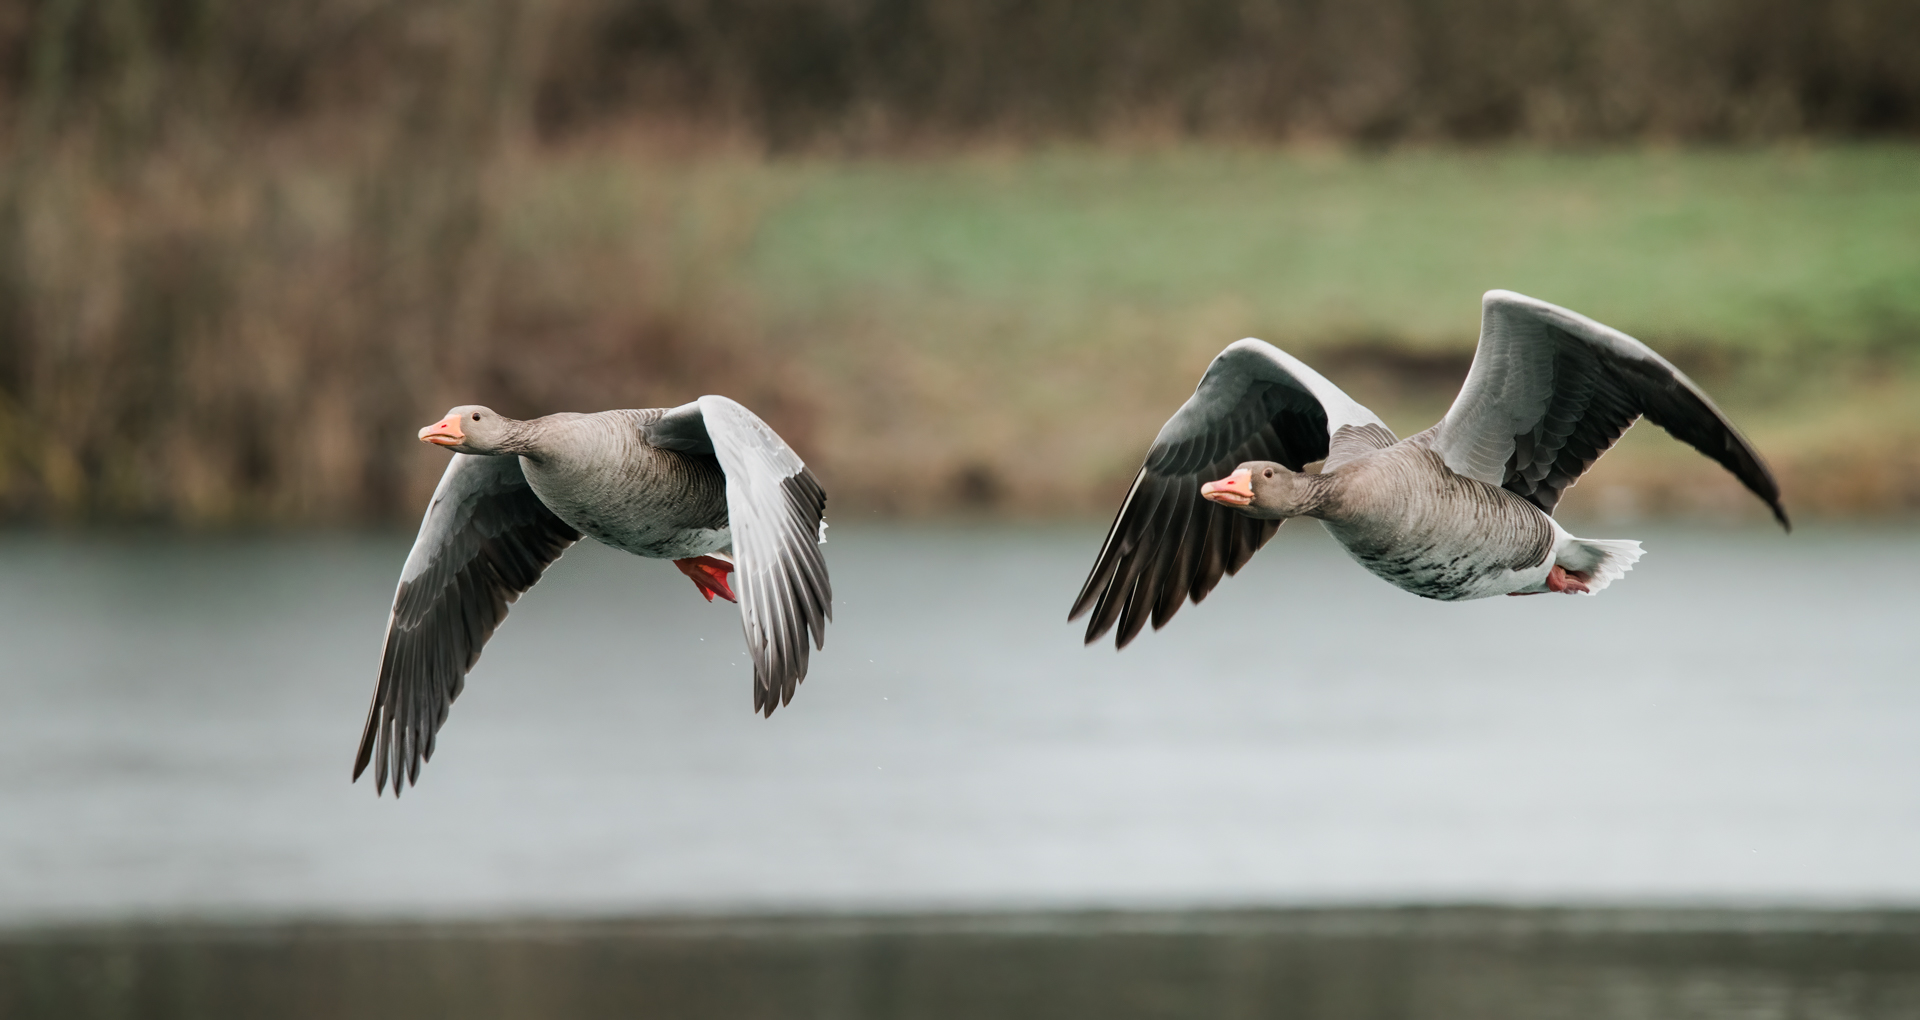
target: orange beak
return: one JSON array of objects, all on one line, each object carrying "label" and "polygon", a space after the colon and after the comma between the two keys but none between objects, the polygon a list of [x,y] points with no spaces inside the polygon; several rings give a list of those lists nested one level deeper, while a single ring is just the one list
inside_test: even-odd
[{"label": "orange beak", "polygon": [[460,419],[458,415],[450,415],[440,421],[421,430],[418,435],[421,441],[439,446],[454,446],[464,442],[465,436],[460,427]]},{"label": "orange beak", "polygon": [[1205,483],[1201,486],[1201,495],[1205,498],[1220,504],[1237,507],[1250,506],[1254,497],[1251,481],[1251,469],[1242,468],[1234,472],[1224,479]]}]

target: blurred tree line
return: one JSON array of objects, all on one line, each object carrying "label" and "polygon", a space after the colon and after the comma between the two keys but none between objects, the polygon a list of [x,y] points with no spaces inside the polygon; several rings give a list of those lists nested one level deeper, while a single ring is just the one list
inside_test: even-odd
[{"label": "blurred tree line", "polygon": [[[415,513],[422,462],[391,440],[477,388],[508,394],[508,413],[682,399],[708,379],[767,407],[777,426],[805,433],[808,414],[777,361],[680,298],[645,291],[652,267],[635,264],[606,287],[561,287],[502,241],[502,196],[538,152],[641,121],[748,140],[765,150],[868,151],[1061,138],[1321,139],[1369,145],[1414,141],[1731,141],[1914,134],[1920,130],[1920,4],[1907,0],[452,0],[10,0],[0,13],[0,519],[208,521],[385,519]],[[591,276],[590,253],[545,253]],[[540,366],[528,366],[524,336],[545,337]]]},{"label": "blurred tree line", "polygon": [[1906,0],[489,0],[402,2],[398,0],[15,0],[0,17],[1,100],[13,125],[113,121],[124,131],[188,108],[269,122],[343,112],[405,118],[414,128],[471,132],[503,103],[517,106],[547,138],[643,113],[746,127],[773,146],[1004,134],[1061,135],[1135,129],[1288,138],[1489,140],[1750,139],[1806,134],[1913,133],[1920,125],[1920,7]]}]

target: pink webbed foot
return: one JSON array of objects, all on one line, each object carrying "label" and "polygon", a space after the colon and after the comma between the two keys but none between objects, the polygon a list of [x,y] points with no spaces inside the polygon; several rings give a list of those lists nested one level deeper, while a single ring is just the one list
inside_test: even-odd
[{"label": "pink webbed foot", "polygon": [[1547,587],[1551,592],[1574,593],[1589,593],[1589,589],[1584,582],[1591,578],[1591,574],[1584,572],[1571,572],[1556,564],[1550,571],[1546,580]]},{"label": "pink webbed foot", "polygon": [[1571,572],[1556,564],[1551,569],[1546,579],[1547,591],[1532,591],[1508,592],[1508,596],[1519,596],[1550,593],[1589,593],[1589,589],[1584,582],[1591,578],[1591,574],[1583,572]]},{"label": "pink webbed foot", "polygon": [[727,576],[734,569],[734,564],[726,559],[711,555],[674,560],[674,565],[689,577],[710,603],[716,595],[730,602],[738,602],[728,583]]}]

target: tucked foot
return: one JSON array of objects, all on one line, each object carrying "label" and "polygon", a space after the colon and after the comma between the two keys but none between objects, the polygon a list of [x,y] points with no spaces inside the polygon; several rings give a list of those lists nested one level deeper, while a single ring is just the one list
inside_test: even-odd
[{"label": "tucked foot", "polygon": [[727,576],[734,569],[734,563],[724,558],[712,555],[673,560],[674,565],[689,577],[710,603],[716,594],[730,602],[738,602],[728,583]]},{"label": "tucked foot", "polygon": [[1592,578],[1588,572],[1568,571],[1556,564],[1549,572],[1546,582],[1549,591],[1569,593],[1589,593],[1590,589],[1584,582]]}]

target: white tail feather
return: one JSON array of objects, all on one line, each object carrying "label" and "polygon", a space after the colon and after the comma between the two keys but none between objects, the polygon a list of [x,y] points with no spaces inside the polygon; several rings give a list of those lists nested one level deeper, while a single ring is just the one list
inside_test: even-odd
[{"label": "white tail feather", "polygon": [[1591,575],[1585,582],[1590,593],[1597,593],[1622,576],[1644,555],[1641,543],[1635,540],[1599,540],[1575,538],[1564,546],[1555,562],[1566,570]]}]

